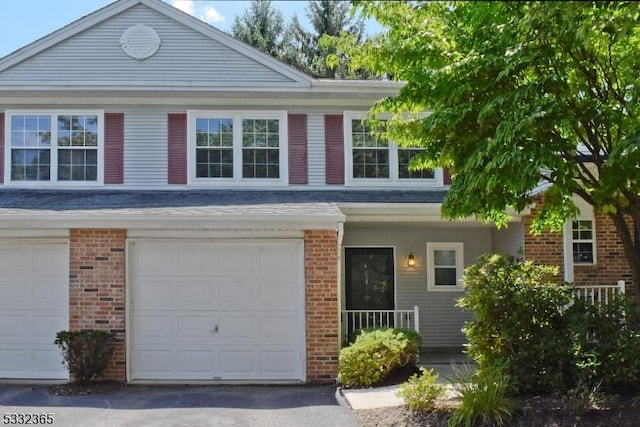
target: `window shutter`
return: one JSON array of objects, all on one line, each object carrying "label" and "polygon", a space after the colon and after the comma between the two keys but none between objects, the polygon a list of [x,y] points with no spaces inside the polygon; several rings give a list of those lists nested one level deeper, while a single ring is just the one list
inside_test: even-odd
[{"label": "window shutter", "polygon": [[124,114],[120,113],[105,113],[105,135],[104,158],[105,165],[104,168],[104,184],[123,184],[123,150],[124,128]]},{"label": "window shutter", "polygon": [[325,115],[325,138],[326,160],[326,184],[344,184],[344,140],[343,119],[343,115]]},{"label": "window shutter", "polygon": [[4,161],[5,131],[5,114],[0,112],[0,184],[4,182]]},{"label": "window shutter", "polygon": [[449,169],[445,168],[444,170],[443,168],[443,184],[446,185],[450,185],[451,183],[451,177]]},{"label": "window shutter", "polygon": [[168,114],[168,184],[187,184],[187,115],[182,112],[177,114]]},{"label": "window shutter", "polygon": [[308,184],[308,167],[307,144],[307,118],[306,114],[288,114],[288,143],[289,157],[288,161],[289,167],[289,184]]}]

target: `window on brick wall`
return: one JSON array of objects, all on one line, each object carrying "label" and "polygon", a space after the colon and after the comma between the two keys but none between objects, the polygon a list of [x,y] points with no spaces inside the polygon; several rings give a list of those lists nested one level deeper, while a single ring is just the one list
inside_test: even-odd
[{"label": "window on brick wall", "polygon": [[572,242],[573,262],[576,264],[595,264],[595,242],[594,221],[591,219],[578,219],[573,221],[572,222],[571,230],[572,236]]}]

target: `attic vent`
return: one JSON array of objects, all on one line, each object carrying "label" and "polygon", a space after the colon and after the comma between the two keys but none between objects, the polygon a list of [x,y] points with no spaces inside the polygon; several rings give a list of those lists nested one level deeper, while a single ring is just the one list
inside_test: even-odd
[{"label": "attic vent", "polygon": [[160,36],[158,34],[152,27],[142,24],[137,24],[125,30],[120,39],[120,43],[123,50],[130,57],[141,60],[151,57],[159,49],[161,42]]}]

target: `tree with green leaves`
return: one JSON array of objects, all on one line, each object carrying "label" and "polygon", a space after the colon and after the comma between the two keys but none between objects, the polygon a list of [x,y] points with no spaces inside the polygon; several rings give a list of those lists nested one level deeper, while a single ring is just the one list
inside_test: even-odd
[{"label": "tree with green leaves", "polygon": [[565,221],[578,213],[572,198],[573,193],[613,220],[632,270],[634,296],[640,301],[640,115],[638,71],[640,67],[640,8],[633,2],[408,2],[360,1],[355,5],[367,17],[375,18],[386,31],[381,38],[359,46],[354,36],[344,36],[336,42],[342,52],[349,55],[351,67],[364,67],[375,73],[389,75],[406,83],[397,96],[379,101],[371,113],[389,113],[384,136],[403,145],[425,148],[412,167],[447,167],[453,173],[452,185],[443,205],[443,213],[451,219],[473,216],[505,226],[509,207],[521,212],[534,201],[534,189],[546,186],[543,205],[534,222],[534,232],[547,228],[560,231]]},{"label": "tree with green leaves", "polygon": [[[348,67],[348,58],[343,55],[338,56],[335,47],[321,44],[320,40],[324,35],[337,36],[343,33],[349,34],[353,43],[362,44],[364,37],[364,20],[351,15],[351,4],[344,0],[310,0],[306,10],[306,15],[313,29],[309,31],[300,24],[297,15],[294,16],[288,30],[286,54],[282,59],[304,72],[318,78],[364,78],[370,75],[362,70]],[[329,55],[334,55],[336,66],[328,68],[326,60]]]},{"label": "tree with green leaves", "polygon": [[273,6],[269,0],[253,0],[249,8],[245,10],[241,17],[236,15],[231,30],[233,37],[258,49],[261,51],[277,58],[281,58],[283,54],[283,47],[285,31],[283,15],[279,9]]}]

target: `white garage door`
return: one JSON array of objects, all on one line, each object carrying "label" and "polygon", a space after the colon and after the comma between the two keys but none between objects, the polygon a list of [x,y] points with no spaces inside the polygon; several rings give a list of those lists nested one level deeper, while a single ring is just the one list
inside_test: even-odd
[{"label": "white garage door", "polygon": [[67,369],[62,364],[61,354],[57,346],[53,344],[57,331],[68,329],[68,247],[66,242],[0,241],[0,378],[39,379],[68,379]]},{"label": "white garage door", "polygon": [[304,376],[303,243],[299,240],[266,241],[216,240],[149,240],[133,241],[130,247],[130,294],[132,301],[131,348],[131,380],[303,380]]}]

